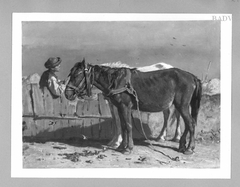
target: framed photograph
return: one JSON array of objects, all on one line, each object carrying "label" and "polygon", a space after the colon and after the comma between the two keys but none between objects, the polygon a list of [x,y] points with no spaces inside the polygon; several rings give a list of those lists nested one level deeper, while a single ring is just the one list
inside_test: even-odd
[{"label": "framed photograph", "polygon": [[[231,107],[231,102],[232,14],[203,14],[101,13],[13,13],[12,19],[12,88],[11,133],[11,177],[16,178],[135,178],[174,179],[230,179],[231,173]],[[49,89],[42,89],[39,84],[44,72],[61,64],[54,78],[63,84],[65,89],[77,90],[76,95],[80,95],[80,86],[74,84],[79,76],[89,73],[92,98],[73,98],[65,90],[55,99]],[[116,95],[120,95],[126,107],[130,101],[123,98],[127,97],[132,98],[133,108],[131,119],[127,120],[113,102]],[[107,87],[101,90],[100,81]],[[124,151],[117,149],[122,144]],[[111,94],[106,95],[106,88]],[[87,79],[84,85],[88,88]],[[175,109],[180,117],[176,117]],[[55,84],[49,81],[45,84]],[[48,78],[54,75],[48,74]]]}]

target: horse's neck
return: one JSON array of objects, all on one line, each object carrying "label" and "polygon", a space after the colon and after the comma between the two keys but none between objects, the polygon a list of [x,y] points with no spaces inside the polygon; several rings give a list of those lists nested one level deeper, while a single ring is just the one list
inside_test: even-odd
[{"label": "horse's neck", "polygon": [[106,89],[100,84],[96,81],[95,80],[93,85],[97,88],[103,92],[106,92],[108,90]]},{"label": "horse's neck", "polygon": [[95,66],[94,69],[94,81],[93,85],[103,92],[109,92],[109,88],[108,90],[109,84],[108,75],[107,71],[103,68],[98,66]]}]

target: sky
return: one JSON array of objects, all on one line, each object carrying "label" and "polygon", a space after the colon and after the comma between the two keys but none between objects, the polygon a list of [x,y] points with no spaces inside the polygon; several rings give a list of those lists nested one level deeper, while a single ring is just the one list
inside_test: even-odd
[{"label": "sky", "polygon": [[[98,64],[120,61],[133,67],[138,67],[145,66],[160,62],[164,62],[178,68],[191,72],[201,79],[208,74],[209,79],[216,78],[220,78],[220,21],[123,21],[111,21],[105,22],[101,21],[93,22],[49,22],[47,21],[29,22],[22,22],[22,68],[23,76],[27,76],[36,73],[40,75],[45,71],[44,64],[49,57],[60,57],[62,61],[60,72],[58,73],[59,79],[66,79],[71,69],[75,63],[85,58],[87,63]],[[210,65],[209,71],[207,71],[209,63]]]}]

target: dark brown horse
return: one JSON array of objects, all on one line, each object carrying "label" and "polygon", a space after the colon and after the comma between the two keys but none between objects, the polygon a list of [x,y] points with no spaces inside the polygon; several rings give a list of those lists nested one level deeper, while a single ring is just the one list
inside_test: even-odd
[{"label": "dark brown horse", "polygon": [[[70,100],[75,100],[76,96],[80,97],[86,95],[91,97],[91,89],[93,85],[102,91],[105,96],[109,97],[112,103],[117,107],[122,127],[122,134],[123,140],[120,147],[123,153],[130,153],[133,148],[132,127],[131,109],[138,109],[145,112],[158,112],[166,110],[173,104],[183,118],[185,125],[185,129],[179,143],[179,152],[183,152],[185,154],[192,154],[195,147],[195,127],[197,123],[197,117],[200,105],[201,95],[202,90],[201,85],[201,81],[195,76],[185,71],[175,68],[149,72],[141,72],[135,69],[125,68],[112,68],[104,66],[94,65],[88,64],[84,61],[76,63],[69,74],[70,78],[65,91],[66,98]],[[186,137],[189,131],[190,137],[188,145],[186,147]]]}]

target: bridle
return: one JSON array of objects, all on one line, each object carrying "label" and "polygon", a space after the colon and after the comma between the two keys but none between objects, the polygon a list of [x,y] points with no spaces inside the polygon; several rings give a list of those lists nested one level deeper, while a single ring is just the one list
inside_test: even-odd
[{"label": "bridle", "polygon": [[[85,95],[83,94],[82,94],[85,89],[87,92],[88,97],[92,96],[91,95],[91,89],[93,85],[94,77],[94,73],[92,73],[93,69],[94,68],[90,66],[89,69],[87,67],[82,71],[77,74],[81,75],[79,74],[84,73],[84,77],[80,82],[78,85],[79,86],[75,86],[67,84],[65,91],[72,91],[74,90],[78,97],[81,96]],[[92,83],[91,80],[91,74],[92,76]],[[85,85],[83,88],[83,84],[85,83]],[[69,76],[69,81],[70,79],[70,74]]]}]

